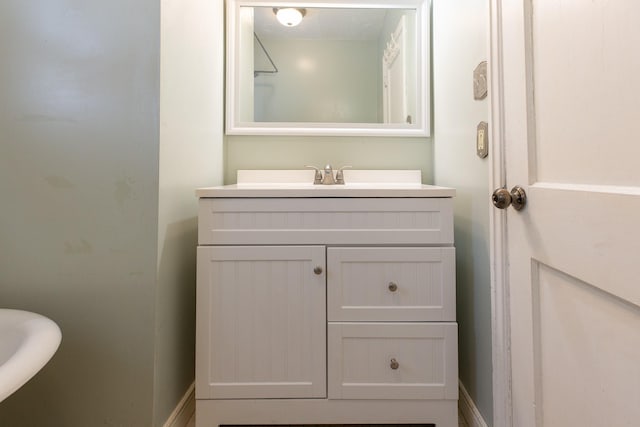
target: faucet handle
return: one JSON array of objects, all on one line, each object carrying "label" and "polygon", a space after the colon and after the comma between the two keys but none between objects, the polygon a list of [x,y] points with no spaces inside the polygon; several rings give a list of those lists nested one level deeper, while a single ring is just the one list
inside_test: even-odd
[{"label": "faucet handle", "polygon": [[352,168],[352,166],[348,165],[347,166],[343,166],[337,171],[336,176],[335,183],[338,184],[344,185],[345,184],[343,170],[348,168]]},{"label": "faucet handle", "polygon": [[313,184],[315,185],[322,184],[322,178],[323,180],[322,173],[319,168],[316,167],[311,165],[305,165],[305,168],[310,168],[315,170],[314,176],[314,180]]}]

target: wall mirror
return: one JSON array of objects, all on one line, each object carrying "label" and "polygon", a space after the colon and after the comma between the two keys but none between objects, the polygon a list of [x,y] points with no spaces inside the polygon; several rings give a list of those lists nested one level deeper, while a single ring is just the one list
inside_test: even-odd
[{"label": "wall mirror", "polygon": [[430,116],[428,0],[403,0],[299,1],[227,0],[227,52],[226,133],[233,135],[290,135],[429,136]]}]

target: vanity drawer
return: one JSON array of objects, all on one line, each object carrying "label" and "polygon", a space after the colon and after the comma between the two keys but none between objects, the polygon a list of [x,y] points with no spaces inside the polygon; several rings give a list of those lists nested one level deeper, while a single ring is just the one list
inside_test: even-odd
[{"label": "vanity drawer", "polygon": [[329,321],[456,321],[455,303],[455,249],[451,247],[442,248],[422,247],[330,247],[327,251],[327,296]]},{"label": "vanity drawer", "polygon": [[405,244],[428,245],[453,245],[453,219],[451,198],[248,198],[201,198],[198,229],[199,245],[256,244],[373,244],[384,245]]},{"label": "vanity drawer", "polygon": [[328,324],[328,399],[458,399],[457,358],[457,323],[342,323],[334,322]]}]

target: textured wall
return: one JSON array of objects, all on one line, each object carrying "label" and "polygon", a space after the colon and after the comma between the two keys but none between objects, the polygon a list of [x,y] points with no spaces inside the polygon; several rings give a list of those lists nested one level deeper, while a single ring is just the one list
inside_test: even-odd
[{"label": "textured wall", "polygon": [[3,59],[0,83],[0,306],[37,311],[57,321],[63,332],[62,345],[52,360],[37,376],[0,405],[0,425],[33,427],[162,426],[193,380],[195,263],[197,203],[194,188],[222,183],[222,51],[222,0],[161,1],[144,0],[140,2],[47,0],[25,2],[10,0],[0,3],[0,53]]},{"label": "textured wall", "polygon": [[152,0],[129,1],[7,0],[0,2],[0,53],[3,63],[0,75],[0,265],[0,306],[36,311],[52,318],[63,330],[62,344],[54,358],[39,375],[0,405],[0,425],[60,427],[110,425],[149,426],[152,403],[156,265],[157,261],[159,23],[160,4]]}]

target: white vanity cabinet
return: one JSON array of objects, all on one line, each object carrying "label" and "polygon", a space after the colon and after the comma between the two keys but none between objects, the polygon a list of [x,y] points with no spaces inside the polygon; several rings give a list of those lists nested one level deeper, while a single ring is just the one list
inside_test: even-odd
[{"label": "white vanity cabinet", "polygon": [[[455,321],[455,262],[452,205],[453,190],[419,185],[411,192],[364,192],[312,187],[289,192],[281,188],[229,186],[197,190],[200,202],[197,291],[196,422],[197,427],[227,425],[377,424],[432,424],[445,427],[457,427],[457,325]],[[366,197],[375,194],[387,194],[383,197]]]}]

